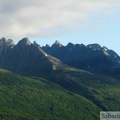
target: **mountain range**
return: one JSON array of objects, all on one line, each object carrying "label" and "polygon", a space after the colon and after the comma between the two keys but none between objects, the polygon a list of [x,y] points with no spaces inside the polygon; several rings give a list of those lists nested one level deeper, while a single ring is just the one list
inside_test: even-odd
[{"label": "mountain range", "polygon": [[[31,43],[28,38],[23,38],[23,39],[19,41],[17,45],[14,44],[13,40],[7,40],[3,37],[0,41],[0,56],[1,58],[0,63],[0,67],[8,70],[22,73],[26,73],[28,71],[28,73],[33,74],[33,72],[36,74],[40,74],[41,72],[48,71],[57,67],[64,66],[65,64],[72,67],[88,71],[93,73],[113,75],[119,75],[120,63],[120,57],[115,51],[111,50],[104,46],[102,47],[98,44],[90,44],[86,46],[83,44],[75,44],[69,43],[65,46],[62,45],[59,41],[55,41],[55,43],[51,46],[47,45],[42,47],[35,42]],[[44,65],[48,66],[45,69]],[[31,71],[34,69],[36,71]],[[29,69],[29,72],[28,70],[25,69]]]},{"label": "mountain range", "polygon": [[93,73],[102,74],[114,75],[118,75],[119,74],[120,64],[120,57],[115,51],[111,50],[104,46],[102,47],[98,44],[90,44],[86,46],[83,44],[75,44],[69,43],[65,46],[62,45],[59,41],[55,41],[55,42],[51,47],[48,45],[47,45],[41,48],[45,51],[45,52],[59,59],[60,60],[64,63],[73,67],[74,67],[85,70],[89,71]]},{"label": "mountain range", "polygon": [[[119,110],[120,98],[120,61],[120,57],[115,51],[109,50],[106,46],[102,47],[98,44],[90,44],[86,46],[82,44],[75,44],[69,43],[65,46],[58,41],[57,41],[51,46],[47,45],[42,47],[36,42],[31,43],[28,38],[24,38],[15,45],[13,41],[14,40],[2,38],[0,41],[0,69],[1,67],[0,76],[0,94],[5,100],[6,102],[0,101],[1,106],[3,106],[0,112],[0,117],[6,120],[8,115],[10,119],[29,119],[27,120],[36,119],[43,120],[46,113],[47,115],[46,120],[62,120],[60,119],[67,120],[65,119],[77,120],[81,119],[90,120],[90,119],[94,120],[99,118],[99,111],[104,110],[106,111]],[[44,103],[42,107],[38,105],[38,104],[42,101]],[[24,111],[24,103],[30,111],[30,113],[26,108]],[[14,98],[18,108],[14,106]],[[34,117],[30,115],[34,112],[37,114],[34,113]],[[22,105],[18,99],[21,99]],[[7,106],[11,106],[12,110]],[[84,114],[86,110],[87,116]],[[32,99],[35,103],[33,105]],[[89,107],[85,106],[86,103]],[[10,104],[7,100],[10,100]],[[59,107],[63,105],[65,107]],[[75,112],[79,110],[81,112]],[[36,110],[35,107],[37,106],[38,106]],[[10,114],[7,115],[8,111]],[[10,105],[12,101],[12,106]],[[92,108],[94,110],[92,113]],[[64,95],[61,97],[59,96]],[[11,96],[8,95],[11,94]]]}]

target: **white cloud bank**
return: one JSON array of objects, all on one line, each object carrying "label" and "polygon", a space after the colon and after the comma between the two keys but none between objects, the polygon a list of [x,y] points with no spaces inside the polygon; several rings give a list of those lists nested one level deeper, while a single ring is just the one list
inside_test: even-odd
[{"label": "white cloud bank", "polygon": [[37,36],[40,37],[45,37],[51,35],[55,36],[55,35],[64,33],[65,32],[71,32],[77,29],[87,27],[92,20],[99,20],[103,15],[107,16],[106,15],[110,16],[115,12],[119,10],[120,6],[120,0],[18,0],[0,0],[0,34],[1,38],[3,36],[16,39],[21,38],[26,36],[31,37]]}]

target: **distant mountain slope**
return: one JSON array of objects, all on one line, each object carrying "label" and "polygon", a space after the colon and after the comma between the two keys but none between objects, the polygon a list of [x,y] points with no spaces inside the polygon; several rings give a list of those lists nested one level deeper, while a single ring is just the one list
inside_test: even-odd
[{"label": "distant mountain slope", "polygon": [[109,48],[103,47],[102,47],[98,44],[90,44],[86,46],[82,44],[76,44],[68,43],[68,45],[64,46],[59,42],[57,40],[51,47],[49,46],[42,47],[43,50],[47,53],[59,59],[64,63],[71,66],[81,69],[82,69],[95,73],[114,75],[118,75],[120,70],[120,56],[112,50],[107,49]]},{"label": "distant mountain slope", "polygon": [[94,120],[99,119],[99,113],[100,109],[90,101],[87,99],[79,95],[69,92],[57,85],[40,78],[39,80],[37,79],[33,79],[31,78],[18,75],[11,72],[0,69],[0,119],[5,120],[56,120]]}]

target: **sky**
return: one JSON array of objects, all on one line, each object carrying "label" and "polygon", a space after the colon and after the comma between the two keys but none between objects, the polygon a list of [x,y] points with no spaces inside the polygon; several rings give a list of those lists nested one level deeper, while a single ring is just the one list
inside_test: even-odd
[{"label": "sky", "polygon": [[63,45],[65,45],[69,42],[83,44],[88,45],[86,44],[97,43],[101,45],[101,46],[105,46],[116,51],[120,56],[120,4],[120,0],[18,0],[0,0],[0,38],[4,37],[7,39],[13,39],[16,43],[20,40],[25,37],[29,38],[31,42],[35,41],[42,46],[46,44],[52,45],[55,41],[56,40],[60,41]]}]

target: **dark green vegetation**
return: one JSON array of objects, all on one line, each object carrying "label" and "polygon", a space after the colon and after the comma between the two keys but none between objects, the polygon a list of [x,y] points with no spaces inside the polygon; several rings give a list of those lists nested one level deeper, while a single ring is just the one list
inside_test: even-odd
[{"label": "dark green vegetation", "polygon": [[83,72],[79,73],[78,71],[73,71],[75,72],[68,70],[69,71],[61,70],[63,71],[58,70],[60,71],[56,71],[56,75],[54,74],[51,79],[49,77],[49,81],[50,80],[58,84],[64,88],[70,91],[83,96],[91,101],[98,107],[105,111],[118,111],[120,107],[120,80],[116,78],[108,76],[98,75],[92,74],[88,74]]},{"label": "dark green vegetation", "polygon": [[0,119],[5,120],[83,120],[81,119],[88,120],[94,120],[99,119],[99,113],[100,109],[94,104],[89,100],[79,95],[70,92],[64,89],[57,85],[47,81],[43,79],[34,79],[27,77],[21,76],[4,70],[0,70]]},{"label": "dark green vegetation", "polygon": [[[0,119],[5,120],[69,120],[99,120],[99,112],[102,110],[118,111],[120,106],[120,85],[119,80],[106,76],[103,77],[101,76],[89,74],[87,75],[83,75],[73,74],[73,71],[71,74],[66,71],[64,74],[59,72],[59,76],[56,72],[56,76],[57,82],[55,80],[55,76],[53,81],[57,83],[55,84],[44,79],[40,78],[32,78],[18,75],[8,71],[0,69]],[[61,88],[60,86],[56,85],[58,84],[62,86]],[[52,82],[52,78],[51,76],[51,80]]]}]

